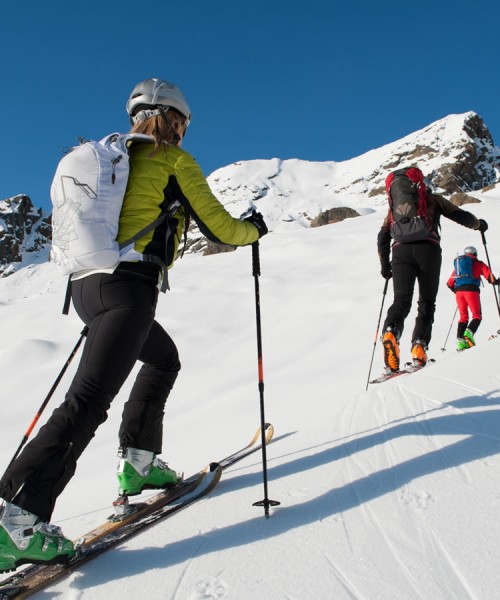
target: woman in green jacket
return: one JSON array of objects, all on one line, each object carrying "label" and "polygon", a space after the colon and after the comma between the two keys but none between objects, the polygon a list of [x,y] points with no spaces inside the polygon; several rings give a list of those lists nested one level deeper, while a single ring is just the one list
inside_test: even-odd
[{"label": "woman in green jacket", "polygon": [[143,363],[124,408],[119,434],[120,460],[117,474],[121,494],[138,495],[144,488],[159,488],[177,484],[178,475],[156,456],[161,453],[164,406],[180,369],[179,357],[173,340],[155,319],[156,302],[167,268],[172,266],[187,220],[193,218],[204,235],[214,242],[235,245],[249,245],[268,232],[262,216],[256,212],[243,221],[233,218],[212,193],[197,163],[180,147],[192,114],[182,93],[174,84],[158,79],[148,79],[136,85],[127,103],[133,131],[151,135],[151,143],[137,143],[130,148],[130,175],[119,223],[118,242],[129,239],[150,223],[158,222],[156,227],[122,251],[120,262],[106,269],[82,272],[73,276],[72,299],[77,313],[89,329],[80,364],[64,401],[9,468],[0,482],[0,496],[5,501],[0,519],[0,571],[11,570],[24,563],[65,562],[74,554],[73,545],[58,527],[49,524],[56,500],[75,472],[77,460],[107,416],[110,405],[137,361]]}]

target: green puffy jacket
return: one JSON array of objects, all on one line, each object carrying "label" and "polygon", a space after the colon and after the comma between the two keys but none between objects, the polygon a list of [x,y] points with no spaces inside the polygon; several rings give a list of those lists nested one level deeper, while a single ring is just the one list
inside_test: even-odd
[{"label": "green puffy jacket", "polygon": [[167,237],[168,220],[164,221],[153,230],[135,242],[134,250],[140,254],[154,254],[170,267],[175,260],[178,246],[183,234],[185,220],[187,215],[194,219],[203,235],[214,242],[238,246],[251,244],[259,238],[256,227],[250,223],[233,218],[213,194],[199,166],[190,154],[176,146],[168,145],[154,153],[154,144],[142,143],[135,143],[130,150],[130,174],[126,193],[120,216],[118,242],[123,242],[157,219],[172,201],[177,200],[180,204],[170,223],[176,233]]}]

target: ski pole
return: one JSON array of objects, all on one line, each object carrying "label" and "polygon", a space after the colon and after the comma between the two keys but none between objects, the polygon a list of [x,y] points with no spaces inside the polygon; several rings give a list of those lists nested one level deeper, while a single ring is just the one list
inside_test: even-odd
[{"label": "ski pole", "polygon": [[446,339],[442,348],[441,347],[441,351],[444,352],[446,349],[446,345],[452,328],[458,309],[458,305],[457,307],[456,305],[455,310],[450,326]]},{"label": "ski pole", "polygon": [[26,443],[33,430],[61,380],[63,376],[79,348],[83,340],[86,336],[88,332],[88,328],[86,325],[82,331],[79,339],[77,343],[70,354],[63,367],[53,384],[46,397],[25,433],[20,443],[5,472],[9,469],[19,454],[21,450]]},{"label": "ski pole", "polygon": [[[492,272],[492,270],[488,252],[487,247],[485,235],[483,231],[481,231],[481,234],[483,243],[490,272]],[[500,307],[499,300],[497,296],[497,293],[495,293],[495,286],[493,286],[494,295],[497,308],[500,317]]]},{"label": "ski pole", "polygon": [[255,291],[256,313],[257,335],[258,369],[258,385],[260,400],[261,436],[263,472],[264,500],[253,503],[253,506],[264,506],[265,518],[269,518],[269,506],[279,506],[280,502],[268,498],[267,458],[265,435],[265,428],[264,387],[262,348],[261,317],[260,314],[260,294],[259,283],[260,269],[259,242],[257,241],[252,244],[252,267],[255,284]]},{"label": "ski pole", "polygon": [[385,283],[383,293],[382,301],[376,329],[373,350],[367,380],[365,392],[368,388],[375,352],[376,346],[378,338],[379,330],[383,309],[384,304],[389,282],[390,277],[385,279]]}]

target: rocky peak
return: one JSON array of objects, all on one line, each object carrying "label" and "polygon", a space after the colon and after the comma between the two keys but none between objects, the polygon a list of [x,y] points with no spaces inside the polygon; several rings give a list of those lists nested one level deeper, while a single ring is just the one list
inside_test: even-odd
[{"label": "rocky peak", "polygon": [[34,206],[29,196],[22,194],[0,201],[0,274],[4,276],[9,274],[27,262],[26,258],[31,254],[46,253],[46,248],[51,238],[51,228],[50,215],[44,215],[42,209]]},{"label": "rocky peak", "polygon": [[482,189],[497,182],[499,177],[500,169],[500,149],[495,148],[491,134],[480,116],[474,113],[468,113],[463,124],[463,144],[460,152],[454,157],[453,161],[446,162],[434,170],[431,177],[433,184],[442,189],[448,194],[473,191]]},{"label": "rocky peak", "polygon": [[212,189],[230,211],[236,204],[244,210],[246,205],[255,204],[271,223],[273,229],[294,225],[309,227],[319,214],[334,208],[349,207],[362,214],[386,207],[385,178],[392,170],[416,164],[423,171],[434,190],[448,197],[458,192],[469,193],[479,191],[500,181],[500,149],[494,146],[492,136],[480,116],[473,112],[462,114],[450,115],[396,141],[349,160],[340,162],[310,162],[296,159],[286,160],[275,159],[240,162],[215,171],[209,178]]}]

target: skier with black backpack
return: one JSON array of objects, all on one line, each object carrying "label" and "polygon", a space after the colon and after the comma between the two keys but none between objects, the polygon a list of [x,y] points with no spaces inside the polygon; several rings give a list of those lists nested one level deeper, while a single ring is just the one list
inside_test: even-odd
[{"label": "skier with black backpack", "polygon": [[[457,350],[461,351],[472,347],[476,344],[474,336],[477,331],[482,320],[480,293],[481,276],[493,285],[498,285],[500,281],[496,279],[487,264],[478,259],[477,249],[473,246],[467,246],[462,254],[454,260],[454,269],[446,285],[455,293],[458,310],[460,315],[457,330]],[[469,310],[472,318],[469,322]]]},{"label": "skier with black backpack", "polygon": [[432,193],[427,189],[422,171],[415,166],[396,170],[387,176],[385,184],[389,207],[377,240],[382,276],[386,279],[393,278],[394,299],[384,321],[382,338],[386,373],[398,372],[400,364],[399,342],[404,328],[404,322],[411,309],[415,282],[418,282],[419,295],[417,316],[411,338],[411,353],[413,366],[422,367],[427,363],[427,353],[432,331],[442,260],[440,242],[440,217],[443,216],[465,227],[483,232],[487,230],[488,224],[482,219],[478,219],[471,213],[461,209],[440,195]]},{"label": "skier with black backpack", "polygon": [[[94,161],[89,169],[78,167],[73,173],[56,171],[52,197],[57,218],[52,220],[57,250],[54,256],[73,271],[71,286],[72,299],[76,311],[88,329],[83,355],[65,399],[34,438],[8,467],[0,482],[0,497],[5,501],[0,511],[0,572],[12,570],[24,563],[65,563],[75,554],[73,543],[64,536],[60,528],[49,523],[57,499],[75,472],[77,460],[107,416],[107,410],[138,360],[143,363],[124,407],[119,435],[119,461],[117,475],[120,494],[137,495],[144,489],[169,487],[179,481],[178,473],[157,457],[162,452],[162,429],[165,404],[180,369],[177,349],[172,339],[154,317],[159,293],[166,276],[166,268],[172,266],[188,218],[192,217],[206,237],[217,243],[239,246],[250,245],[268,232],[261,214],[254,212],[242,220],[232,217],[214,195],[194,158],[180,147],[191,118],[191,112],[184,96],[177,86],[161,79],[148,79],[136,85],[126,103],[133,134],[148,138],[130,146],[110,161]],[[118,188],[119,170],[130,159],[130,167],[119,204],[116,220],[117,237],[112,248],[95,248],[89,230],[94,226],[85,221],[86,206],[102,196],[109,203]],[[97,230],[95,238],[104,244],[109,235],[102,228],[109,226],[99,213],[93,222]],[[107,136],[99,152],[103,158],[120,136]],[[73,151],[84,161],[95,154],[85,145],[85,152]],[[97,171],[110,177],[103,179],[95,176]],[[96,181],[107,188],[99,191]]]}]

